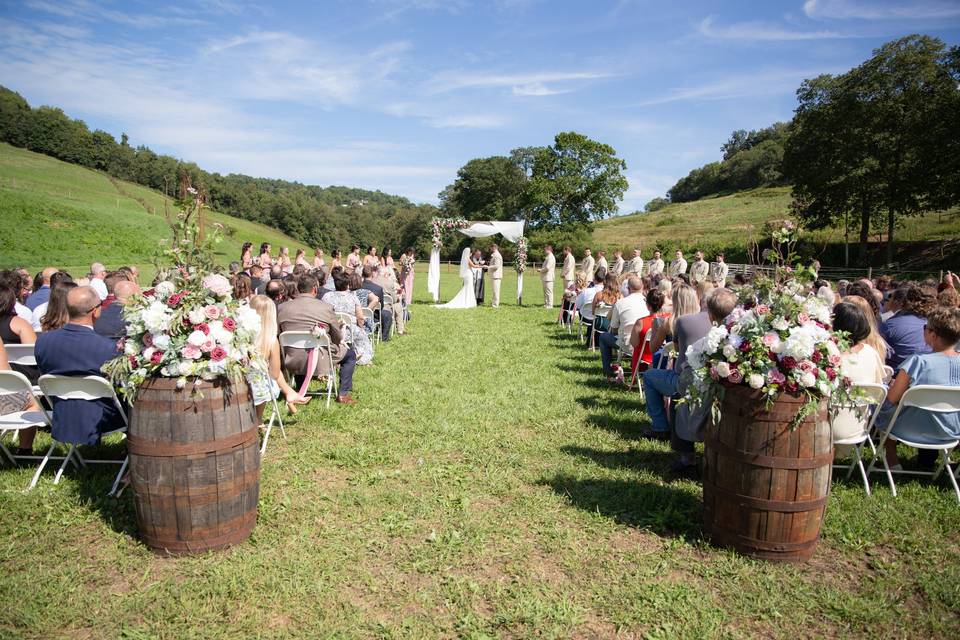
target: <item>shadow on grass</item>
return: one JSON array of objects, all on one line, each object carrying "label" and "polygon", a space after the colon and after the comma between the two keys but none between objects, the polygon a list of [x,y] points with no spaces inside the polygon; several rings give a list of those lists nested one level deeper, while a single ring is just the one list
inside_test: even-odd
[{"label": "shadow on grass", "polygon": [[628,451],[607,451],[577,446],[565,446],[560,449],[566,454],[590,460],[605,468],[613,470],[626,469],[636,471],[645,471],[655,474],[668,481],[673,480],[674,477],[669,470],[670,463],[675,459],[672,453],[665,450],[647,449],[636,449]]},{"label": "shadow on grass", "polygon": [[701,523],[702,504],[700,498],[688,490],[678,486],[663,485],[635,480],[593,479],[584,479],[564,474],[541,480],[539,484],[550,487],[555,493],[566,498],[572,505],[591,513],[597,513],[621,524],[649,530],[659,535],[684,538],[692,541],[701,537]]}]

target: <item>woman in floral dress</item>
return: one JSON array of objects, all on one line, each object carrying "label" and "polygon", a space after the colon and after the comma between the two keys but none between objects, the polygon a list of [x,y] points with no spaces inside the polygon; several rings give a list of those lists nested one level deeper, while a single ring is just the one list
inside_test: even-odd
[{"label": "woman in floral dress", "polygon": [[352,314],[357,319],[344,329],[349,330],[351,334],[353,346],[356,353],[358,365],[364,365],[371,364],[374,356],[373,343],[366,331],[365,322],[362,311],[362,306],[355,292],[349,290],[349,274],[339,272],[333,276],[335,291],[328,292],[322,296],[322,301],[331,304],[336,312]]}]

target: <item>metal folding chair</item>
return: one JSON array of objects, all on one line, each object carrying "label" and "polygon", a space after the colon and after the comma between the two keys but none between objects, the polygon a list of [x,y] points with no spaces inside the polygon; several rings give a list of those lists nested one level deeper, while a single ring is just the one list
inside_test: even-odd
[{"label": "metal folding chair", "polygon": [[340,323],[343,330],[343,339],[348,345],[353,343],[352,331],[351,326],[356,326],[357,322],[356,314],[344,312],[336,312],[336,315]]},{"label": "metal folding chair", "polygon": [[374,310],[367,307],[363,307],[362,310],[365,321],[369,321],[373,329],[373,339],[375,342],[379,342],[381,338],[381,322],[376,317]]},{"label": "metal folding chair", "polygon": [[[308,350],[317,350],[318,357],[327,357],[330,374],[327,376],[326,405],[329,409],[332,393],[337,391],[338,382],[337,377],[337,370],[332,360],[330,339],[328,334],[321,332],[317,335],[310,331],[286,331],[279,334],[278,340],[282,350],[284,347]],[[288,376],[291,386],[295,386],[295,373],[287,371]],[[309,395],[324,395],[320,393],[308,392]]]},{"label": "metal folding chair", "polygon": [[35,428],[51,428],[52,424],[50,415],[44,408],[28,379],[19,372],[5,370],[0,372],[0,395],[20,393],[26,393],[41,409],[37,411],[17,411],[0,415],[0,453],[14,465],[19,460],[36,460],[41,461],[40,469],[34,476],[28,490],[35,486],[39,473],[50,459],[62,460],[62,457],[53,457],[52,453],[58,443],[54,441],[44,456],[14,454],[4,445],[3,440],[7,435],[11,434],[11,443],[19,440],[19,432],[24,429]]},{"label": "metal folding chair", "polygon": [[862,450],[864,444],[869,444],[872,454],[870,460],[876,457],[877,451],[871,438],[873,427],[879,413],[879,409],[887,395],[888,388],[885,384],[865,383],[857,383],[852,386],[851,393],[853,397],[850,402],[831,405],[830,410],[831,429],[838,409],[855,411],[862,427],[861,433],[842,439],[833,439],[834,446],[841,445],[852,445],[854,458],[850,465],[833,464],[834,469],[847,469],[846,477],[851,478],[854,468],[858,468],[864,484],[866,495],[872,495],[867,474],[863,463]]}]

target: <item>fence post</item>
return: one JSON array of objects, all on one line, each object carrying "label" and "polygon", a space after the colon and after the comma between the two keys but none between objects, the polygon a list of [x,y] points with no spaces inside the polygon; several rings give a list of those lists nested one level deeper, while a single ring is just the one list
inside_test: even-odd
[{"label": "fence post", "polygon": [[872,266],[870,267],[868,267],[868,274],[867,278],[872,280]]}]

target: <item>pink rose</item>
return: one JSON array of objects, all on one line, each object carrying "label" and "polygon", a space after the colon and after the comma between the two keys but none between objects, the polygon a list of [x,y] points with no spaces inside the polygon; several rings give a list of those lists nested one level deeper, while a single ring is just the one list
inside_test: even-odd
[{"label": "pink rose", "polygon": [[841,360],[841,356],[839,355],[833,354],[828,356],[828,361],[831,366],[836,367],[840,366]]},{"label": "pink rose", "polygon": [[200,346],[201,351],[205,353],[210,353],[215,350],[216,344],[212,339],[208,339],[203,342]]},{"label": "pink rose", "polygon": [[812,372],[816,370],[815,364],[809,360],[804,360],[799,363],[798,368],[803,372]]},{"label": "pink rose", "polygon": [[214,305],[209,305],[204,308],[204,315],[210,320],[217,320],[220,316],[220,309]]},{"label": "pink rose", "polygon": [[768,305],[763,304],[759,304],[756,308],[755,312],[759,315],[765,314],[769,312],[770,309]]},{"label": "pink rose", "polygon": [[711,366],[709,373],[712,379],[716,381],[717,380],[719,380],[719,375],[717,370],[715,366]]},{"label": "pink rose", "polygon": [[163,358],[164,353],[160,351],[154,351],[150,359],[152,364],[160,364]]},{"label": "pink rose", "polygon": [[181,351],[181,355],[186,359],[193,360],[199,359],[201,357],[202,353],[199,347],[191,344],[187,344]]},{"label": "pink rose", "polygon": [[143,334],[142,340],[144,347],[148,347],[153,346],[152,336],[148,331]]},{"label": "pink rose", "polygon": [[734,384],[740,384],[744,378],[742,372],[736,368],[732,368],[729,376],[728,380]]},{"label": "pink rose", "polygon": [[209,335],[210,330],[208,324],[204,323],[201,323],[194,326],[194,330],[200,331],[205,335]]},{"label": "pink rose", "polygon": [[783,373],[776,369],[770,369],[767,373],[767,378],[770,383],[775,384],[782,384],[786,381],[786,377]]},{"label": "pink rose", "polygon": [[810,320],[810,318],[808,314],[801,312],[798,316],[798,322],[801,324],[807,324]]},{"label": "pink rose", "polygon": [[215,347],[210,353],[210,359],[217,362],[221,361],[227,357],[227,353],[224,349],[220,347]]},{"label": "pink rose", "polygon": [[814,363],[819,363],[822,359],[822,354],[817,350],[815,350],[812,355],[810,360]]},{"label": "pink rose", "polygon": [[774,332],[766,332],[762,337],[762,342],[766,347],[771,348],[780,343],[780,338],[778,334]]},{"label": "pink rose", "polygon": [[228,331],[235,331],[236,327],[237,327],[236,322],[233,318],[227,317],[222,322],[223,328]]},{"label": "pink rose", "polygon": [[135,356],[129,356],[128,360],[131,368],[135,368],[134,369],[138,367],[138,362]]}]

